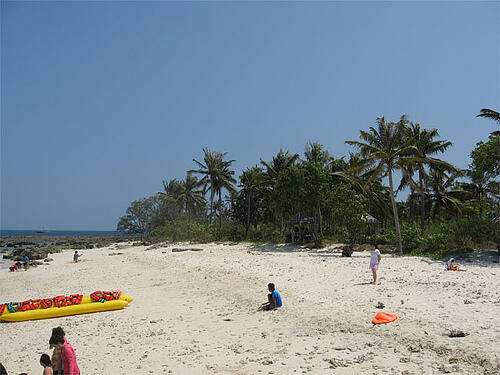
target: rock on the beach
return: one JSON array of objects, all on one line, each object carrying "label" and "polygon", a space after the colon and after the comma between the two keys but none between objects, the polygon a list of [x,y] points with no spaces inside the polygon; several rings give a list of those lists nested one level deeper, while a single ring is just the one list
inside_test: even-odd
[{"label": "rock on the beach", "polygon": [[447,334],[448,337],[464,337],[468,335],[468,334],[460,330],[456,329],[451,329]]}]

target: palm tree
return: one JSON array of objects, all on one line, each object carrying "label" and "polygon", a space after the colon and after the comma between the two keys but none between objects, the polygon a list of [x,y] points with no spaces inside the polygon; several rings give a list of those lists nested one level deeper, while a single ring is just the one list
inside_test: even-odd
[{"label": "palm tree", "polygon": [[189,173],[187,173],[186,179],[180,182],[181,188],[181,192],[180,196],[185,206],[186,213],[188,214],[188,220],[190,220],[193,213],[199,210],[199,208],[203,207],[205,202],[204,191],[199,188],[203,185],[197,178]]},{"label": "palm tree", "polygon": [[247,235],[250,225],[250,216],[252,200],[260,193],[264,185],[265,181],[262,168],[255,166],[244,171],[240,178],[240,185],[242,188],[241,193],[246,193],[247,203],[246,233]]},{"label": "palm tree", "polygon": [[216,210],[219,212],[219,227],[222,227],[222,210],[219,208],[226,208],[223,204],[222,197],[222,190],[225,189],[232,195],[235,194],[236,190],[233,185],[237,183],[233,176],[235,172],[229,169],[229,167],[233,161],[225,161],[221,159],[219,162],[219,167],[217,171],[216,177],[214,181],[214,189],[218,197],[218,203],[217,207],[220,207]]},{"label": "palm tree", "polygon": [[278,199],[275,188],[278,180],[279,174],[294,165],[299,158],[299,154],[289,154],[288,150],[286,152],[281,149],[276,156],[272,158],[271,162],[266,162],[261,159],[260,162],[266,169],[265,174],[265,178],[267,183],[269,187],[270,198],[274,204],[274,225],[276,226],[278,215]]},{"label": "palm tree", "polygon": [[397,206],[395,199],[393,179],[393,170],[398,169],[402,171],[403,175],[407,174],[407,167],[408,163],[413,157],[415,153],[415,147],[408,144],[405,138],[405,128],[408,122],[407,118],[404,114],[397,123],[387,122],[384,117],[377,118],[377,128],[371,126],[368,132],[360,130],[360,139],[365,142],[355,141],[346,141],[346,143],[358,147],[362,157],[367,159],[373,163],[372,175],[367,182],[368,186],[375,179],[384,175],[388,175],[389,181],[389,191],[392,204],[394,218],[398,243],[398,254],[402,256],[402,246],[400,226]]},{"label": "palm tree", "polygon": [[172,198],[176,203],[178,207],[179,214],[184,206],[184,203],[182,193],[183,188],[181,182],[174,178],[167,182],[163,179],[162,182],[164,188],[164,192],[158,192],[158,194],[165,197]]},{"label": "palm tree", "polygon": [[[332,175],[341,177],[352,185],[357,192],[364,195],[367,199],[370,213],[381,219],[387,218],[390,214],[388,190],[382,183],[380,175],[374,179],[373,161],[364,158],[358,153],[349,152],[349,157],[347,161],[341,159],[337,159],[329,165],[332,170]],[[331,168],[336,164],[337,168]]]},{"label": "palm tree", "polygon": [[333,158],[328,151],[323,149],[323,145],[317,142],[312,143],[311,141],[306,144],[304,155],[307,161],[311,162],[316,165],[324,167],[331,162]]},{"label": "palm tree", "polygon": [[430,189],[429,193],[429,197],[431,201],[431,206],[433,221],[436,221],[436,215],[439,223],[441,220],[441,207],[451,213],[460,212],[463,201],[460,199],[467,193],[463,190],[459,188],[456,188],[457,184],[456,179],[462,176],[462,172],[456,171],[450,173],[441,168],[432,168],[430,171],[429,185]]},{"label": "palm tree", "polygon": [[[405,180],[413,190],[417,190],[420,194],[421,206],[421,219],[420,226],[423,231],[425,224],[425,200],[426,180],[429,178],[424,167],[429,166],[430,168],[443,167],[451,171],[455,170],[453,166],[441,160],[431,157],[431,155],[444,152],[453,143],[443,140],[434,140],[439,136],[438,129],[421,129],[419,123],[411,123],[406,129],[406,136],[410,145],[415,146],[416,158],[413,162],[411,167],[407,168],[408,172]],[[418,171],[418,185],[413,181],[412,177],[414,170]]]},{"label": "palm tree", "polygon": [[221,201],[221,192],[223,188],[226,188],[229,192],[235,189],[231,186],[236,182],[232,176],[234,175],[234,171],[228,169],[235,160],[224,160],[224,159],[228,152],[221,153],[216,151],[211,151],[207,148],[203,148],[204,156],[203,163],[194,159],[193,160],[201,169],[187,171],[190,173],[197,173],[203,175],[203,177],[199,183],[203,185],[206,193],[210,189],[210,220],[212,219],[214,212],[214,198],[217,193],[219,196],[219,201]]},{"label": "palm tree", "polygon": [[[500,113],[490,109],[485,108],[484,107],[476,117],[482,117],[491,119],[495,121],[500,125]],[[496,136],[500,135],[500,131],[495,131],[491,133],[491,135]]]},{"label": "palm tree", "polygon": [[483,216],[484,206],[484,202],[488,195],[498,196],[499,188],[499,184],[497,181],[490,179],[490,175],[471,169],[465,171],[465,175],[469,178],[470,182],[459,182],[457,185],[461,190],[466,192],[472,199],[478,202],[479,209],[479,213],[481,217]]}]

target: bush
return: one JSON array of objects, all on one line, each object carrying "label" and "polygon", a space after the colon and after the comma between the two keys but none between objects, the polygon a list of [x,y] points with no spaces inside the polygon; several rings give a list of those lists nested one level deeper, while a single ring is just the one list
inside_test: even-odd
[{"label": "bush", "polygon": [[273,224],[261,224],[256,229],[252,228],[249,230],[247,240],[253,242],[274,242],[272,243],[284,242],[284,236],[280,233],[279,228],[274,228]]},{"label": "bush", "polygon": [[[423,232],[418,225],[406,223],[402,223],[401,228],[401,233],[403,248],[403,252],[415,255],[427,255],[438,258],[454,253],[466,251],[471,248],[483,246],[495,239],[494,227],[488,218],[470,217],[466,217],[445,223],[428,225]],[[375,234],[374,239],[377,243],[384,244],[396,244],[395,227],[383,228]]]},{"label": "bush", "polygon": [[223,221],[221,226],[220,223],[192,222],[177,220],[167,221],[164,226],[155,229],[149,234],[154,240],[186,241],[201,242],[203,243],[217,241],[240,241],[263,242],[279,242],[284,240],[278,229],[273,229],[273,224],[265,224],[261,225],[256,229],[250,229],[246,237],[245,228],[241,223],[230,221]]},{"label": "bush", "polygon": [[210,242],[216,240],[215,233],[214,234],[213,224],[197,222],[179,221],[167,221],[164,226],[153,230],[150,235],[155,239],[166,239],[172,241],[183,241],[206,242]]}]

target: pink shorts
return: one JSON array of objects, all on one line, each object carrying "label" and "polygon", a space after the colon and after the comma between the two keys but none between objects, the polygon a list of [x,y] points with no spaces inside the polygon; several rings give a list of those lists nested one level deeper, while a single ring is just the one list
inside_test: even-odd
[{"label": "pink shorts", "polygon": [[370,263],[370,269],[373,269],[378,270],[379,266],[379,264],[377,263]]}]

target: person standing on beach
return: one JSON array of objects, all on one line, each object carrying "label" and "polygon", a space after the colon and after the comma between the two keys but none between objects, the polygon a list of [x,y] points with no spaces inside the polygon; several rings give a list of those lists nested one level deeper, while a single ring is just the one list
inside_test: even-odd
[{"label": "person standing on beach", "polygon": [[[61,356],[61,350],[56,348],[55,346],[51,344],[50,347],[51,349],[54,348],[51,361],[54,375],[62,375],[64,374]],[[67,343],[64,330],[60,327],[57,327],[52,329],[52,337],[60,336],[63,337],[64,342]]]},{"label": "person standing on beach", "polygon": [[377,282],[377,273],[381,259],[381,253],[376,244],[372,243],[370,247],[371,247],[370,256],[370,269],[372,270],[373,278],[372,284],[380,284],[380,282]]},{"label": "person standing on beach", "polygon": [[77,250],[75,250],[74,257],[74,261],[76,264],[79,260],[79,256],[80,258],[81,254],[79,254]]},{"label": "person standing on beach", "polygon": [[75,351],[71,345],[61,336],[52,336],[49,342],[49,344],[54,346],[57,349],[61,351],[61,356],[64,372],[65,375],[80,375],[80,371],[77,364]]}]

